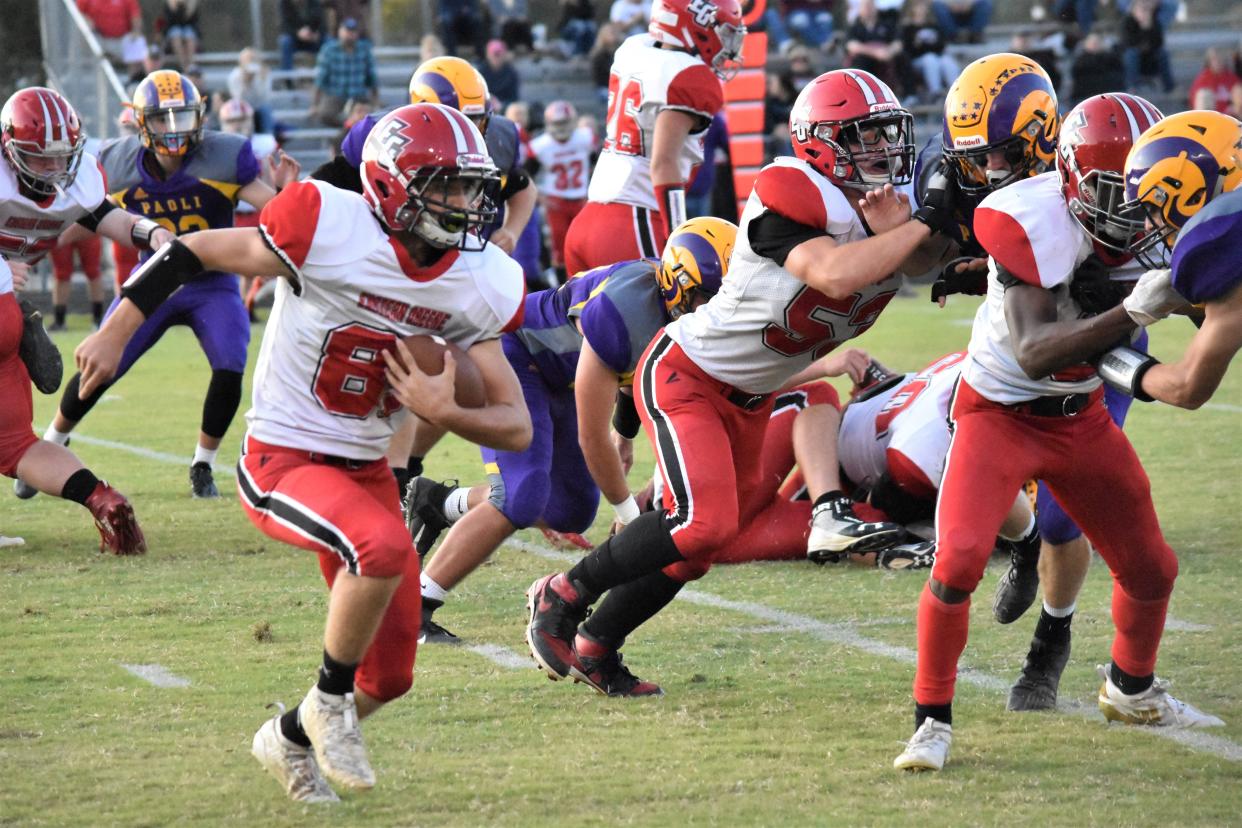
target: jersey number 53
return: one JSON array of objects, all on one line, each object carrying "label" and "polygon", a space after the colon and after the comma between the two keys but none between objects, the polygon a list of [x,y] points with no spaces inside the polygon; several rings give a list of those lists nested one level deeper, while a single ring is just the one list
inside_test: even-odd
[{"label": "jersey number 53", "polygon": [[841,343],[860,335],[870,328],[894,295],[895,291],[884,292],[864,301],[862,294],[857,292],[840,299],[835,299],[804,285],[784,309],[784,324],[769,323],[762,332],[764,346],[786,357],[800,356],[811,350],[813,361],[833,350]]}]

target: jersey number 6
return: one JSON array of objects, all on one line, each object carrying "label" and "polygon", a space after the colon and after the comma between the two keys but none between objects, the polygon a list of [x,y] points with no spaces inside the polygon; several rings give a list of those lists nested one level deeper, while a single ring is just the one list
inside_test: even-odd
[{"label": "jersey number 6", "polygon": [[784,325],[769,323],[761,333],[766,347],[786,357],[795,357],[812,350],[812,359],[817,359],[833,350],[842,342],[860,335],[870,328],[896,291],[880,293],[865,302],[860,292],[838,299],[833,299],[805,285],[784,308]]},{"label": "jersey number 6", "polygon": [[352,323],[332,330],[325,336],[313,382],[313,393],[324,409],[335,415],[355,419],[365,419],[378,409],[379,416],[389,416],[401,406],[391,394],[386,393],[385,364],[380,352],[395,348],[396,336],[391,332],[356,323]]}]

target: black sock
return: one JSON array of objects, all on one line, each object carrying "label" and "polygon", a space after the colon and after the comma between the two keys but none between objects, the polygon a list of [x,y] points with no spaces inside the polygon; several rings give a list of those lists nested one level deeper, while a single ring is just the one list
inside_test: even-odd
[{"label": "black sock", "polygon": [[312,744],[300,724],[298,717],[298,706],[281,715],[279,722],[280,730],[283,736],[291,742],[305,748],[309,748]]},{"label": "black sock", "polygon": [[671,564],[684,560],[673,540],[662,512],[654,511],[639,515],[623,531],[607,540],[587,555],[567,573],[569,580],[581,585],[591,597],[600,595],[610,589],[658,571]]},{"label": "black sock", "polygon": [[1070,639],[1073,613],[1061,618],[1049,615],[1046,610],[1042,610],[1035,629],[1034,637],[1049,643],[1064,643]]},{"label": "black sock", "polygon": [[67,312],[67,305],[54,305],[54,324],[59,325],[64,325],[65,323]]},{"label": "black sock", "polygon": [[413,477],[422,476],[424,470],[423,465],[424,456],[409,456],[407,469],[409,477]]},{"label": "black sock", "polygon": [[87,499],[95,489],[99,482],[98,478],[88,469],[84,468],[73,473],[67,480],[62,488],[60,496],[64,499],[84,505]]},{"label": "black sock", "polygon": [[396,480],[400,496],[404,499],[410,478],[410,474],[407,468],[396,466],[391,466],[391,470]]},{"label": "black sock", "polygon": [[80,399],[78,394],[81,375],[76,372],[66,384],[59,406],[60,413],[75,424],[81,421],[110,387],[111,383],[104,383],[100,386],[85,400]]},{"label": "black sock", "polygon": [[832,490],[823,494],[816,499],[813,505],[813,508],[819,506],[824,503],[841,498],[846,498],[847,496],[842,490]]},{"label": "black sock", "polygon": [[243,392],[243,373],[222,369],[213,370],[203,407],[201,425],[201,431],[210,437],[219,439],[224,437],[240,405]]},{"label": "black sock", "polygon": [[92,302],[92,315],[94,324],[97,326],[101,324],[104,310],[104,306],[102,302]]},{"label": "black sock", "polygon": [[1113,661],[1110,665],[1110,677],[1114,685],[1123,693],[1127,695],[1136,695],[1145,691],[1154,684],[1154,674],[1140,677],[1130,675],[1119,668]]},{"label": "black sock", "polygon": [[430,598],[423,596],[421,600],[421,604],[422,608],[421,613],[424,618],[430,618],[435,611],[444,605],[444,601]]},{"label": "black sock", "polygon": [[324,650],[323,663],[319,671],[317,686],[321,692],[331,695],[343,695],[354,692],[354,681],[357,664],[346,664],[335,660]]},{"label": "black sock", "polygon": [[915,726],[916,730],[922,725],[925,719],[930,718],[942,723],[952,725],[952,704],[934,705],[927,705],[916,703],[915,708]]},{"label": "black sock", "polygon": [[620,585],[609,591],[600,605],[581,627],[591,638],[612,649],[619,649],[628,635],[659,612],[673,600],[684,584],[659,571],[632,582]]}]

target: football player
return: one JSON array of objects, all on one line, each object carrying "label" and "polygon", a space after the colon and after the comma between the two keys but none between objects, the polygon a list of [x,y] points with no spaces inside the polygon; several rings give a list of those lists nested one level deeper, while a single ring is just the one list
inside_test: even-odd
[{"label": "football player", "polygon": [[[205,106],[199,91],[189,79],[170,69],[149,74],[135,89],[132,104],[140,133],[103,144],[99,158],[115,205],[177,234],[233,226],[234,211],[241,198],[260,209],[277,191],[258,179],[259,167],[249,141],[245,137],[204,130]],[[212,369],[203,409],[201,425],[189,471],[192,496],[196,498],[220,497],[211,472],[220,444],[240,405],[250,328],[236,275],[222,272],[188,286],[150,318],[132,340],[112,382],[119,378],[175,324],[191,327]],[[80,396],[80,377],[76,375],[66,384],[57,413],[43,438],[63,445],[112,383]],[[283,159],[277,185],[296,179],[298,167],[291,157]],[[34,492],[18,485],[18,496],[33,496]],[[108,312],[117,308],[118,296]]]},{"label": "football player", "polygon": [[[760,172],[743,214],[728,278],[719,293],[701,308],[672,322],[649,346],[635,374],[640,417],[655,449],[664,486],[664,509],[643,514],[569,570],[540,578],[529,588],[527,639],[537,663],[555,680],[571,675],[605,694],[636,695],[660,692],[653,683],[637,681],[622,664],[619,650],[626,636],[670,602],[686,582],[705,575],[718,551],[737,541],[739,529],[764,521],[752,492],[759,484],[759,458],[776,391],[823,355],[870,328],[896,292],[902,269],[923,272],[930,235],[951,221],[948,193],[941,190],[912,216],[907,192],[913,165],[912,118],[885,84],[865,71],[841,70],[823,74],[802,89],[789,118],[795,156],[779,158]],[[834,456],[820,467],[803,467],[814,508],[807,556],[858,552],[888,544],[901,527],[860,522],[841,486]],[[609,595],[588,620],[588,608],[606,591]]]},{"label": "football player", "polygon": [[1242,124],[1230,116],[1210,111],[1191,111],[1168,117],[1144,132],[1126,160],[1125,191],[1128,209],[1142,214],[1152,229],[1148,236],[1135,242],[1132,249],[1150,265],[1163,265],[1172,254],[1168,269],[1145,273],[1134,291],[1163,298],[1164,304],[1141,323],[1149,324],[1186,301],[1203,305],[1204,319],[1179,361],[1161,365],[1146,355],[1118,352],[1105,359],[1105,378],[1142,400],[1155,399],[1184,408],[1196,409],[1210,399],[1242,344],[1242,276],[1237,265],[1239,230],[1242,225]]},{"label": "football player", "polygon": [[530,141],[531,158],[527,163],[527,169],[537,177],[545,208],[550,236],[551,262],[559,281],[564,281],[567,274],[564,257],[565,237],[571,222],[586,204],[587,190],[596,139],[590,129],[577,126],[577,111],[568,101],[552,101],[544,111],[545,131]]},{"label": "football player", "polygon": [[[989,255],[988,297],[976,315],[967,359],[950,408],[954,431],[936,507],[937,557],[918,609],[918,654],[914,689],[916,732],[893,764],[899,770],[940,770],[946,760],[952,740],[952,706],[958,661],[968,638],[970,596],[983,575],[998,527],[1012,503],[1012,493],[1028,479],[1040,478],[1100,552],[1114,576],[1112,611],[1116,629],[1110,665],[1099,667],[1103,682],[1097,700],[1107,720],[1182,728],[1217,725],[1222,721],[1172,697],[1153,673],[1178,558],[1163,539],[1152,502],[1148,479],[1132,447],[1104,406],[1100,376],[1090,362],[1137,329],[1134,316],[1145,311],[1143,297],[1131,296],[1094,316],[1085,310],[1089,297],[1082,268],[1091,256],[1124,250],[1142,225],[1119,215],[1118,181],[1099,175],[1083,179],[1099,212],[1087,221],[1076,216],[1069,190],[1055,171],[1016,182],[988,196],[975,211],[973,231]],[[1112,140],[1129,130],[1134,138],[1141,109],[1126,99],[1110,110],[1125,126],[1101,133]],[[1114,254],[1102,281],[1109,282],[1131,263]],[[1000,107],[1006,101],[983,92],[986,106]]]},{"label": "football player", "polygon": [[[283,276],[261,347],[238,482],[239,496],[249,520],[271,538],[317,553],[330,594],[319,681],[296,709],[272,718],[255,733],[251,752],[296,801],[334,801],[337,797],[325,778],[350,789],[370,789],[375,779],[357,723],[411,688],[420,614],[419,563],[402,518],[399,492],[383,456],[405,408],[476,443],[518,452],[530,442],[531,426],[518,383],[500,347],[499,334],[520,324],[524,286],[519,266],[497,247],[481,241],[476,233],[493,217],[482,190],[498,177],[479,131],[463,114],[437,104],[400,107],[379,121],[363,148],[364,197],[315,180],[292,184],[262,209],[259,228],[203,231],[170,242],[135,272],[124,289],[124,298],[100,331],[78,346],[84,395],[109,378],[129,337],[181,285],[211,270]],[[402,339],[416,334],[437,335],[466,348],[482,377],[489,405],[463,409],[454,400],[454,361],[447,353],[443,372],[432,377],[419,372]]]},{"label": "football player", "polygon": [[685,187],[695,167],[703,162],[703,135],[724,102],[721,81],[732,77],[739,67],[746,30],[738,0],[653,0],[648,32],[625,39],[615,53],[611,70],[604,146],[590,179],[587,204],[570,225],[564,245],[567,272],[575,273],[621,261],[660,256],[668,234],[685,220]]},{"label": "football player", "polygon": [[[33,418],[32,373],[44,393],[54,393],[62,377],[59,353],[47,338],[35,311],[17,300],[13,284],[24,282],[28,266],[52,250],[63,230],[75,223],[125,245],[145,248],[169,240],[172,234],[152,221],[125,213],[106,199],[104,178],[96,158],[84,150],[85,139],[77,113],[59,93],[43,87],[30,87],[14,93],[0,110],[0,146],[4,160],[0,167],[0,268],[0,388],[0,471],[32,494],[41,491],[83,504],[91,513],[101,534],[101,546],[119,554],[141,554],[147,548],[131,506],[122,494],[98,478],[63,445],[37,438],[30,427]],[[29,325],[38,337],[23,348],[23,329]]]},{"label": "football player", "polygon": [[[457,638],[429,618],[453,588],[516,530],[540,523],[556,533],[582,533],[594,522],[601,489],[616,512],[615,529],[630,523],[640,513],[624,477],[633,458],[631,442],[639,427],[631,396],[635,365],[648,344],[665,325],[704,303],[720,289],[735,241],[737,227],[719,218],[697,218],[684,223],[673,235],[661,261],[641,259],[581,273],[558,288],[529,295],[523,326],[504,338],[504,349],[522,385],[536,434],[530,447],[523,452],[482,451],[491,484],[454,490],[421,477],[411,484],[410,509],[411,530],[420,553],[429,549],[442,529],[453,527],[423,573],[424,630],[428,641],[454,642]],[[808,515],[791,520],[795,540]],[[617,438],[610,437],[609,422],[617,423]]]}]

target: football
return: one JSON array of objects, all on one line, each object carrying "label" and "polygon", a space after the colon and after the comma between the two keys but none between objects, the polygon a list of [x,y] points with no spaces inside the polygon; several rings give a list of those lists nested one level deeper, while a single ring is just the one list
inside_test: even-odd
[{"label": "football", "polygon": [[444,351],[452,351],[456,364],[455,389],[455,398],[458,405],[464,408],[478,408],[487,405],[486,392],[481,374],[477,366],[468,354],[460,347],[437,336],[427,335],[413,335],[403,340],[413,357],[420,370],[429,375],[439,375],[444,369]]}]

